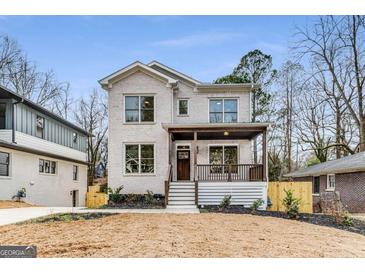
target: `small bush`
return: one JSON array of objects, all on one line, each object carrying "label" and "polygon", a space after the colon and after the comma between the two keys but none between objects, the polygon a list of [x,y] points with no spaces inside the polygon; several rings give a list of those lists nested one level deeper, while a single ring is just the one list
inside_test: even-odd
[{"label": "small bush", "polygon": [[145,200],[147,204],[151,205],[156,204],[157,200],[156,200],[152,191],[148,190],[147,189],[147,194],[145,196]]},{"label": "small bush", "polygon": [[341,224],[344,226],[350,227],[353,226],[353,218],[352,218],[347,210],[343,210],[343,211],[331,214],[335,216],[336,222],[336,223]]},{"label": "small bush", "polygon": [[231,195],[226,195],[222,200],[222,202],[221,202],[219,207],[222,208],[228,208],[230,206],[231,202]]},{"label": "small bush", "polygon": [[265,202],[261,199],[257,199],[259,200],[254,201],[251,207],[250,207],[253,212],[257,211],[261,205],[262,206],[264,203]]},{"label": "small bush", "polygon": [[287,190],[284,189],[286,196],[283,200],[283,204],[286,209],[286,213],[288,214],[289,218],[297,218],[298,214],[299,214],[300,200],[300,199],[295,198],[291,189]]},{"label": "small bush", "polygon": [[120,194],[120,193],[124,187],[123,186],[119,186],[121,187],[118,187],[113,190],[112,188],[108,187],[109,198],[111,202],[116,203],[117,203],[121,202],[122,198],[122,194]]}]

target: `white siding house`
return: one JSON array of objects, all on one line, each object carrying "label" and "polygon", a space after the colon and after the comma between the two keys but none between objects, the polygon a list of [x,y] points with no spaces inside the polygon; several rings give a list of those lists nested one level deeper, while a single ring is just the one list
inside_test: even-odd
[{"label": "white siding house", "polygon": [[[249,205],[257,199],[263,199],[266,204],[267,189],[267,167],[266,134],[268,124],[260,123],[251,123],[250,110],[250,94],[255,85],[249,84],[205,84],[155,61],[147,64],[136,62],[100,80],[100,84],[108,93],[109,114],[108,185],[113,188],[123,185],[125,193],[134,193],[143,194],[148,190],[165,195],[168,206],[191,206],[209,204],[219,204],[225,195],[232,195],[232,203]],[[264,136],[261,156],[258,163],[253,163],[251,141],[258,136]]]},{"label": "white siding house", "polygon": [[10,200],[20,190],[25,189],[27,195],[23,200],[29,204],[45,206],[84,206],[87,187],[87,167],[86,144],[89,133],[36,104],[3,87],[0,87],[0,200]]}]

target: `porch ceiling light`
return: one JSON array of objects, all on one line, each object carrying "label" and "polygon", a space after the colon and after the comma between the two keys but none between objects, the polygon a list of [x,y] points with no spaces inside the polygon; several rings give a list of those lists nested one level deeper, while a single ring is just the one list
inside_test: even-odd
[{"label": "porch ceiling light", "polygon": [[224,131],[224,136],[229,136],[229,132],[228,131]]}]

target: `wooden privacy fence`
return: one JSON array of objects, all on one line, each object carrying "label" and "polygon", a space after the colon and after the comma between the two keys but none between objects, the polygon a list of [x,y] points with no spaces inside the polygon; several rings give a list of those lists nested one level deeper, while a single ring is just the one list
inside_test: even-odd
[{"label": "wooden privacy fence", "polygon": [[108,195],[104,193],[100,192],[100,186],[96,185],[98,186],[90,186],[88,187],[88,191],[86,194],[86,206],[89,208],[98,208],[104,205],[107,205],[108,203]]},{"label": "wooden privacy fence", "polygon": [[313,213],[312,189],[312,182],[269,182],[268,187],[268,196],[271,201],[272,205],[268,210],[273,211],[285,211],[285,207],[284,207],[282,202],[286,195],[285,190],[292,190],[295,198],[300,198],[300,205],[299,212],[304,213]]}]

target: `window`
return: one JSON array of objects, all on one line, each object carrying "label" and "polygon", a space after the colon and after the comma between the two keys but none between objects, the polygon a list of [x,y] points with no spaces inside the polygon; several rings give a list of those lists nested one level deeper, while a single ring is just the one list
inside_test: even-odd
[{"label": "window", "polygon": [[188,100],[186,99],[179,99],[178,102],[178,115],[188,115]]},{"label": "window", "polygon": [[39,116],[37,116],[36,119],[36,136],[43,139],[44,137],[44,118]]},{"label": "window", "polygon": [[0,176],[9,176],[9,153],[1,152],[0,153]]},{"label": "window", "polygon": [[313,179],[313,194],[319,194],[320,192],[320,177],[318,176],[314,176]]},{"label": "window", "polygon": [[209,102],[209,119],[210,123],[232,123],[237,122],[237,99],[211,99]]},{"label": "window", "polygon": [[49,174],[56,174],[56,163],[57,162],[48,160],[40,159],[39,162],[39,171],[40,173]]},{"label": "window", "polygon": [[73,138],[73,142],[74,144],[77,143],[78,136],[77,133],[74,132],[72,138]]},{"label": "window", "polygon": [[[236,146],[226,145],[228,146],[210,146],[209,149],[209,160],[210,164],[215,165],[223,165],[221,164],[230,165],[234,165],[238,163],[238,147]],[[212,167],[210,172],[215,172],[219,173],[222,172],[222,167]],[[229,168],[226,168],[225,172],[227,172]]]},{"label": "window", "polygon": [[125,172],[128,174],[143,174],[154,173],[154,144],[129,144],[125,146]]},{"label": "window", "polygon": [[5,129],[6,127],[6,104],[4,103],[0,103],[0,129]]},{"label": "window", "polygon": [[330,190],[334,190],[335,188],[335,174],[328,174],[327,177],[327,189]]},{"label": "window", "polygon": [[73,166],[73,180],[76,181],[78,180],[78,166],[74,165]]},{"label": "window", "polygon": [[125,96],[125,122],[132,122],[136,123],[145,122],[154,122],[154,97],[152,96]]}]

